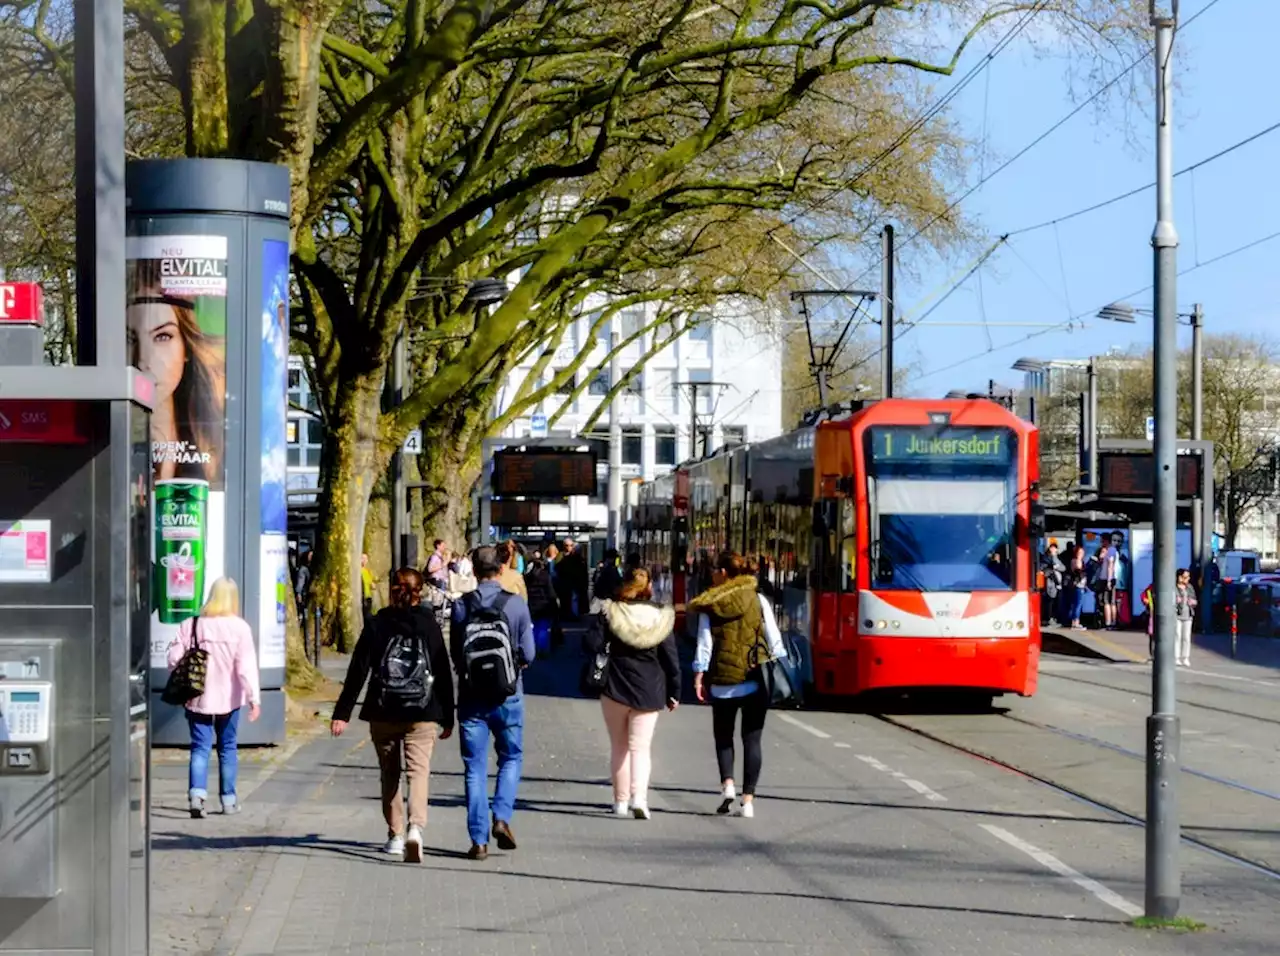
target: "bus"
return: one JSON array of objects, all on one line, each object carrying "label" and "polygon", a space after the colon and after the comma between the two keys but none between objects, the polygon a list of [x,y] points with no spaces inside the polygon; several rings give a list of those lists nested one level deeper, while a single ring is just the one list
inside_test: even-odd
[{"label": "bus", "polygon": [[[1040,646],[1037,539],[1044,520],[1038,492],[1038,430],[1002,406],[986,400],[893,399],[855,405],[849,415],[684,464],[660,481],[688,488],[687,534],[679,542],[686,600],[708,585],[718,551],[736,550],[758,563],[762,590],[773,600],[780,626],[801,652],[806,682],[820,695],[849,696],[875,691],[957,690],[985,698],[1012,692],[1027,697],[1036,691]],[[674,535],[655,551],[674,572],[677,550]]]}]

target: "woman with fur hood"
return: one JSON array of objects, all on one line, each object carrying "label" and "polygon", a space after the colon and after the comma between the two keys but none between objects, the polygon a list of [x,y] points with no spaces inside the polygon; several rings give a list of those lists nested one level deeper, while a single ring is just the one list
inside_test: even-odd
[{"label": "woman with fur hood", "polygon": [[601,706],[611,742],[611,771],[615,815],[650,820],[647,795],[651,764],[650,751],[658,717],[663,707],[674,712],[680,697],[680,669],[673,630],[674,610],[653,604],[649,574],[644,568],[630,568],[612,600],[602,601],[599,612],[592,617],[585,643],[589,654],[605,651],[609,656],[605,685],[601,694]]},{"label": "woman with fur hood", "polygon": [[[730,814],[736,794],[734,779],[734,732],[740,710],[744,761],[740,816],[748,819],[754,817],[754,795],[762,765],[762,736],[769,700],[757,675],[759,663],[768,658],[781,659],[787,655],[770,602],[758,592],[758,578],[740,554],[723,552],[717,562],[712,587],[697,595],[688,605],[689,613],[698,615],[698,643],[693,665],[696,697],[701,702],[710,698],[713,716],[713,730],[723,795],[717,813]],[[709,696],[703,685],[710,684]]]}]

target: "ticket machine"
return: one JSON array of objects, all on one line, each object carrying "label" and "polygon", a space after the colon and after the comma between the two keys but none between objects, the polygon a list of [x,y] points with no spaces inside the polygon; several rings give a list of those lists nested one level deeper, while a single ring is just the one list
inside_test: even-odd
[{"label": "ticket machine", "polygon": [[148,738],[151,486],[149,415],[153,382],[130,368],[53,367],[0,367],[0,953],[145,954],[148,950],[149,742]]}]

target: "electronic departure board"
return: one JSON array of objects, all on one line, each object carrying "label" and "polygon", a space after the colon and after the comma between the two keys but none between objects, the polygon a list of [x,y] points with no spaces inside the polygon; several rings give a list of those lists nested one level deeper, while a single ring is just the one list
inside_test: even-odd
[{"label": "electronic departure board", "polygon": [[[1154,459],[1152,454],[1147,452],[1102,452],[1099,456],[1099,493],[1102,497],[1123,498],[1154,498]],[[1177,460],[1177,497],[1182,498],[1192,498],[1197,496],[1201,489],[1201,457],[1197,455],[1178,455]]]},{"label": "electronic departure board", "polygon": [[506,497],[561,498],[577,495],[595,495],[597,487],[596,455],[589,451],[564,451],[542,450],[510,451],[497,451],[494,457],[493,494]]},{"label": "electronic departure board", "polygon": [[540,524],[540,503],[536,501],[526,500],[492,499],[490,505],[490,523],[496,526],[506,528],[516,528],[534,526]]}]

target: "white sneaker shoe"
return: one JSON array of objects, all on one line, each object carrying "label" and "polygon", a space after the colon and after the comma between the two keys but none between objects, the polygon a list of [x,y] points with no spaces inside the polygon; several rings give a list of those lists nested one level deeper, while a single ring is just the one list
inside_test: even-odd
[{"label": "white sneaker shoe", "polygon": [[389,838],[383,848],[384,854],[400,856],[404,854],[405,850],[405,839],[401,836],[397,835]]},{"label": "white sneaker shoe", "polygon": [[616,802],[613,808],[613,815],[620,817],[628,817],[630,813],[629,805],[626,801]]},{"label": "white sneaker shoe", "polygon": [[420,827],[410,825],[404,843],[404,860],[408,863],[422,863],[422,847],[423,841]]},{"label": "white sneaker shoe", "polygon": [[745,802],[742,804],[738,815],[743,818],[748,819],[754,818],[754,801],[749,802]]},{"label": "white sneaker shoe", "polygon": [[731,812],[733,803],[736,797],[736,790],[734,784],[731,782],[724,786],[722,793],[722,801],[716,811],[718,814],[725,815]]},{"label": "white sneaker shoe", "polygon": [[631,811],[635,819],[642,820],[651,820],[650,810],[645,803],[636,802],[631,806]]}]

